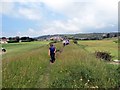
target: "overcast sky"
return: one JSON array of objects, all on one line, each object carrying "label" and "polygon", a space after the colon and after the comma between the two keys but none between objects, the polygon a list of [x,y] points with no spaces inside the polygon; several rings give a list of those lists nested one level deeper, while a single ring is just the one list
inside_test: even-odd
[{"label": "overcast sky", "polygon": [[[68,34],[83,33],[102,32],[114,32],[118,31],[118,1],[120,0],[1,0],[0,11],[1,20],[0,25],[3,25],[1,26],[0,26],[2,30],[2,36],[10,37],[11,36],[28,36],[32,37],[50,34],[50,35],[57,34]],[[1,31],[0,33],[1,35]]]}]

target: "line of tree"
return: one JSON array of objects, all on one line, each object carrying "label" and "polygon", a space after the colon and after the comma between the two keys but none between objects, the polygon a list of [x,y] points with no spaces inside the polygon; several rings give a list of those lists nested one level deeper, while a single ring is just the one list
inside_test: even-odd
[{"label": "line of tree", "polygon": [[21,37],[21,38],[18,36],[14,37],[9,37],[8,39],[8,43],[12,43],[21,42],[29,42],[37,40],[36,39],[28,37]]}]

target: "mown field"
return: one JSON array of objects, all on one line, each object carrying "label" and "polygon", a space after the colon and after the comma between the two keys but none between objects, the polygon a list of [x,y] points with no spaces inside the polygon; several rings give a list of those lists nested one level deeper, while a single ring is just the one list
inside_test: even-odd
[{"label": "mown field", "polygon": [[119,76],[120,78],[120,69],[119,65],[110,64],[100,60],[96,58],[94,54],[93,53],[94,51],[99,49],[102,50],[110,50],[111,54],[115,56],[114,59],[118,59],[117,50],[117,43],[114,43],[113,40],[105,40],[100,41],[79,41],[79,46],[75,44],[71,41],[69,45],[63,48],[61,42],[55,44],[57,50],[62,50],[62,52],[57,52],[56,55],[56,60],[54,64],[50,64],[49,60],[50,58],[48,55],[49,42],[45,41],[35,42],[24,43],[6,44],[1,45],[7,49],[7,53],[3,54],[2,57],[2,82],[3,88],[114,88],[119,87],[120,83]]}]

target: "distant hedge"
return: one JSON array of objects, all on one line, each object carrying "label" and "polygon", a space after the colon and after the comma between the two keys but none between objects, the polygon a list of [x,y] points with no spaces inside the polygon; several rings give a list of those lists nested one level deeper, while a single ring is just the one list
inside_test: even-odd
[{"label": "distant hedge", "polygon": [[77,40],[73,40],[74,44],[78,44]]},{"label": "distant hedge", "polygon": [[18,43],[20,41],[15,41],[11,40],[13,41],[8,41],[8,43]]},{"label": "distant hedge", "polygon": [[21,42],[31,42],[31,40],[21,40]]}]

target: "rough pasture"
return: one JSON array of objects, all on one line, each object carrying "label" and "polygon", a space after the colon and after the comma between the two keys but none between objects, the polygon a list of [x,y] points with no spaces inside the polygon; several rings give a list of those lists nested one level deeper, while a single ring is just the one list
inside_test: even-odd
[{"label": "rough pasture", "polygon": [[[90,49],[86,49],[91,47],[88,45],[94,45],[83,41],[78,43],[82,44],[84,44],[80,46],[76,45],[71,41],[70,45],[67,46],[63,48],[61,42],[55,44],[56,48],[59,50],[63,49],[61,53],[57,52],[56,56],[56,60],[54,64],[50,64],[49,61],[48,50],[49,46],[48,43],[50,42],[45,42],[40,42],[23,43],[17,44],[10,44],[2,45],[7,49],[7,53],[3,55],[2,62],[2,78],[3,88],[114,88],[119,86],[120,84],[119,78],[118,78],[120,74],[120,69],[118,65],[107,64],[106,62],[98,60],[90,51]],[[82,46],[86,44],[85,50]],[[112,44],[111,47],[113,47]]]}]

